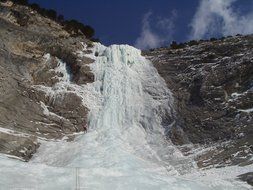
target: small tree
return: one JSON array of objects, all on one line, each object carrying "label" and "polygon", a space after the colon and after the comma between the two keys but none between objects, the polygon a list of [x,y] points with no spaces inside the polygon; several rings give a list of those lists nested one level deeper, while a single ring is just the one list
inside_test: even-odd
[{"label": "small tree", "polygon": [[210,40],[211,42],[216,41],[218,40],[215,38],[210,38]]},{"label": "small tree", "polygon": [[177,47],[177,42],[176,41],[172,41],[172,44],[171,42],[170,46],[172,49],[176,49]]},{"label": "small tree", "polygon": [[64,23],[64,16],[63,15],[59,15],[57,18],[58,22],[62,23],[63,21]]},{"label": "small tree", "polygon": [[29,5],[28,0],[13,0],[13,2],[21,5],[28,5],[28,3]]},{"label": "small tree", "polygon": [[42,8],[41,7],[38,11],[38,13],[42,15],[42,16],[46,16],[46,9]]},{"label": "small tree", "polygon": [[95,31],[94,30],[91,26],[87,25],[80,31],[82,31],[84,35],[88,38],[91,38],[95,35]]},{"label": "small tree", "polygon": [[171,45],[169,46],[173,49],[180,49],[185,47],[185,44],[181,43],[179,44],[178,45],[176,41],[172,41]]},{"label": "small tree", "polygon": [[189,46],[198,45],[198,42],[196,40],[192,40],[188,42],[188,44]]},{"label": "small tree", "polygon": [[39,5],[36,3],[31,4],[30,6],[33,10],[38,11],[41,9]]},{"label": "small tree", "polygon": [[50,19],[56,20],[57,16],[57,14],[55,10],[49,9],[50,10],[46,10],[46,13],[47,17],[52,18]]},{"label": "small tree", "polygon": [[94,42],[100,42],[100,39],[98,38],[92,38],[91,40]]}]

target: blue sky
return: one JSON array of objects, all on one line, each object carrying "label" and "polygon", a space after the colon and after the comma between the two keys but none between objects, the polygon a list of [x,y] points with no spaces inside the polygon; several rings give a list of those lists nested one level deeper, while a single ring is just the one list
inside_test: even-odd
[{"label": "blue sky", "polygon": [[76,19],[95,28],[97,37],[106,45],[115,44],[127,44],[134,45],[142,49],[155,47],[169,44],[173,40],[180,42],[186,41],[194,38],[198,39],[240,33],[253,33],[253,0],[71,0],[31,0],[28,2],[36,2],[42,7],[55,9],[59,13],[64,15],[68,19]]}]

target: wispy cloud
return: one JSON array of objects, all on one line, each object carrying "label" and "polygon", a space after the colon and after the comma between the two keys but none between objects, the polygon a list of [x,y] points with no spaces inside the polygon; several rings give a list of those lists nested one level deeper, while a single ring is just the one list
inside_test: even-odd
[{"label": "wispy cloud", "polygon": [[233,5],[239,0],[201,0],[201,1],[194,17],[190,25],[192,29],[191,34],[189,38],[192,39],[199,39],[204,37],[208,37],[219,34],[226,36],[227,35],[244,34],[248,34],[253,33],[253,10],[245,15],[242,15],[234,10]]},{"label": "wispy cloud", "polygon": [[[175,28],[174,22],[177,16],[176,11],[173,11],[170,18],[164,18],[160,17],[156,18],[153,22],[156,23],[152,25],[151,19],[150,18],[153,13],[150,11],[144,15],[142,22],[142,30],[140,35],[137,39],[134,46],[140,49],[146,49],[159,47],[167,41],[171,39]],[[157,31],[159,32],[154,32]]]}]

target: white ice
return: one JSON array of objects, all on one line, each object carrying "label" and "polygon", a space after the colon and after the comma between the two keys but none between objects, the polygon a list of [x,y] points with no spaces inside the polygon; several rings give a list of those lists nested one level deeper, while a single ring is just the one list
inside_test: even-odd
[{"label": "white ice", "polygon": [[[87,55],[96,61],[90,66],[95,76],[95,82],[91,84],[80,86],[70,83],[65,64],[60,64],[56,71],[65,73],[62,80],[53,87],[37,87],[48,92],[52,97],[60,95],[67,91],[72,91],[83,98],[83,103],[90,109],[89,120],[89,130],[87,134],[78,136],[73,142],[43,142],[38,152],[28,164],[6,158],[4,155],[0,156],[0,189],[23,189],[67,190],[71,189],[106,190],[159,190],[183,190],[248,189],[248,186],[238,182],[211,178],[207,180],[201,180],[201,175],[196,178],[187,177],[183,178],[181,174],[190,173],[194,168],[194,162],[186,158],[169,141],[164,138],[165,128],[173,124],[173,97],[165,83],[151,63],[141,55],[141,51],[127,45],[114,45],[106,47],[96,43],[92,54]],[[172,117],[167,126],[162,126],[162,114]],[[49,114],[44,104],[45,114]]]}]

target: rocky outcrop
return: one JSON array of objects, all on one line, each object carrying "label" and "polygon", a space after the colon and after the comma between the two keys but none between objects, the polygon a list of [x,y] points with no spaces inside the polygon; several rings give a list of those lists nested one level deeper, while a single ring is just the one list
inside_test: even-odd
[{"label": "rocky outcrop", "polygon": [[242,180],[243,181],[244,181],[253,186],[253,172],[251,172],[238,176],[238,178]]},{"label": "rocky outcrop", "polygon": [[0,133],[0,147],[1,153],[3,153],[7,155],[14,155],[18,158],[24,161],[28,161],[36,151],[39,145],[36,137],[29,136],[18,136],[15,132],[10,134],[6,133]]},{"label": "rocky outcrop", "polygon": [[[1,39],[0,44],[0,152],[18,157],[23,160],[28,161],[36,151],[39,146],[39,139],[50,140],[54,140],[69,137],[71,139],[74,133],[84,131],[84,127],[87,123],[87,117],[88,109],[84,106],[80,97],[71,91],[65,91],[54,96],[50,96],[46,91],[37,87],[53,88],[63,77],[61,72],[57,71],[60,62],[64,62],[71,75],[71,82],[80,85],[94,81],[94,77],[90,70],[88,65],[93,62],[90,58],[79,56],[77,52],[81,50],[84,44],[92,44],[85,36],[73,37],[60,25],[49,19],[41,16],[31,9],[27,7],[6,2],[0,4],[0,35]],[[51,55],[50,61],[46,59],[45,55]]]},{"label": "rocky outcrop", "polygon": [[[175,98],[175,107],[177,115],[177,123],[173,126],[168,135],[176,145],[180,145],[192,143],[200,145],[204,147],[210,147],[206,151],[202,151],[195,159],[199,167],[219,167],[229,165],[246,165],[252,163],[253,145],[253,76],[253,35],[248,36],[242,36],[230,37],[215,41],[202,41],[194,43],[189,43],[181,47],[175,48],[161,48],[143,52],[146,57],[152,61],[160,74],[162,76],[173,93]],[[188,154],[186,150],[185,154]]]}]

